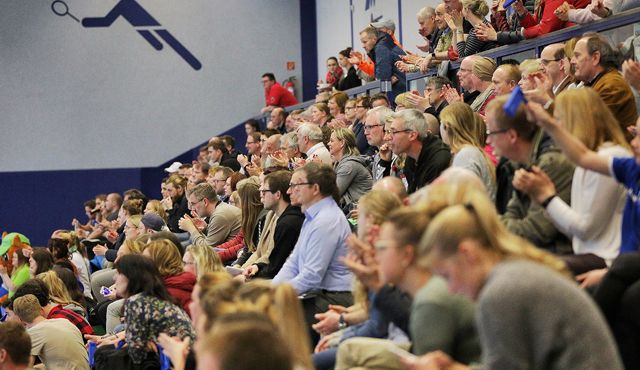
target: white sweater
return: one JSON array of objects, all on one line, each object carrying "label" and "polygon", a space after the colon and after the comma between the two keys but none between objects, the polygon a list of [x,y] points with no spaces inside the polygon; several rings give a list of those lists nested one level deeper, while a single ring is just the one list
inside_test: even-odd
[{"label": "white sweater", "polygon": [[[604,259],[609,264],[619,253],[620,246],[622,213],[625,200],[625,192],[623,186],[616,182],[614,178],[576,167],[572,181],[571,196],[571,206],[567,205],[561,198],[556,197],[548,204],[547,211],[552,221],[560,231],[572,238],[573,250],[575,254],[581,254],[592,253]],[[598,153],[612,157],[630,156],[627,150],[619,146],[609,146],[599,148]]]}]

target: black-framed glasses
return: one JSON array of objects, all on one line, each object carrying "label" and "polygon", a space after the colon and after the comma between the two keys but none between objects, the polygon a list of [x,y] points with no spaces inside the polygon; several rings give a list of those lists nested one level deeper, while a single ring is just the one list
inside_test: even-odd
[{"label": "black-framed glasses", "polygon": [[486,131],[486,136],[488,137],[492,135],[500,134],[508,131],[509,129],[507,128],[505,129],[503,129],[492,131],[488,129]]},{"label": "black-framed glasses", "polygon": [[397,130],[389,129],[384,131],[386,132],[384,133],[388,134],[393,135],[404,132],[410,132],[414,130],[409,129]]},{"label": "black-framed glasses", "polygon": [[226,182],[226,179],[212,179],[211,181],[218,183],[219,182]]},{"label": "black-framed glasses", "polygon": [[264,195],[266,193],[270,193],[274,194],[279,190],[265,189],[259,189],[260,193]]},{"label": "black-framed glasses", "polygon": [[313,185],[314,183],[307,182],[303,182],[301,183],[289,183],[289,187],[292,188],[293,188],[304,185]]},{"label": "black-framed glasses", "polygon": [[540,59],[540,63],[545,66],[552,62],[557,62],[561,60],[562,59],[548,59],[550,60],[544,59]]},{"label": "black-framed glasses", "polygon": [[384,124],[374,124],[372,125],[364,125],[364,130],[367,131],[367,130],[371,130],[375,127],[384,126]]}]

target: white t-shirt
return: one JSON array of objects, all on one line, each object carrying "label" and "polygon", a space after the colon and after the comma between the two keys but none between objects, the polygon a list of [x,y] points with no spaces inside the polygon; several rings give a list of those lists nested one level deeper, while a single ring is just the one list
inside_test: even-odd
[{"label": "white t-shirt", "polygon": [[38,356],[45,366],[47,370],[89,370],[87,351],[84,346],[81,333],[76,326],[72,324],[66,319],[49,319],[41,322],[32,327],[27,329],[32,341],[31,356]]}]

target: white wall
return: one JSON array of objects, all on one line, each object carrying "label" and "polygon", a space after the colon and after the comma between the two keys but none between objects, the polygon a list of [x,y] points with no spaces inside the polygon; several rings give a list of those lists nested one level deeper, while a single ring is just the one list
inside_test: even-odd
[{"label": "white wall", "polygon": [[[322,79],[326,74],[326,58],[330,56],[337,56],[338,52],[347,46],[351,46],[351,38],[353,34],[354,49],[364,52],[358,37],[358,32],[367,26],[373,19],[377,19],[382,16],[393,20],[396,24],[396,36],[406,49],[420,54],[415,45],[424,44],[421,37],[418,33],[416,14],[419,9],[425,6],[431,6],[435,8],[441,1],[437,0],[357,0],[352,0],[352,9],[349,8],[350,0],[317,0],[316,5],[318,20],[318,74]],[[351,25],[351,10],[353,14],[353,31]],[[367,2],[371,6],[366,10]],[[400,41],[400,33],[402,29],[402,38]]]},{"label": "white wall", "polygon": [[[139,0],[140,4],[165,28],[199,59],[204,67],[196,72],[167,45],[160,52],[153,49],[126,20],[120,18],[107,28],[85,28],[70,18],[57,16],[51,10],[52,0],[25,1],[21,0],[4,0],[0,15],[0,113],[0,171],[21,171],[155,166],[258,113],[265,102],[260,77],[264,71],[274,72],[279,81],[294,74],[301,83],[299,0],[193,0],[188,2],[173,0]],[[65,0],[71,13],[79,18],[105,16],[118,0]],[[296,71],[287,72],[285,63],[290,60],[296,62]]]}]

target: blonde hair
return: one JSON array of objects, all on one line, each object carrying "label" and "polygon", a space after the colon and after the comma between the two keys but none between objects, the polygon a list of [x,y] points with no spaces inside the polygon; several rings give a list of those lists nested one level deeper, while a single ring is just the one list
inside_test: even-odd
[{"label": "blonde hair", "polygon": [[151,259],[157,267],[161,276],[164,277],[177,275],[183,272],[182,260],[181,255],[177,247],[171,241],[164,239],[160,239],[151,242],[143,249],[148,252]]},{"label": "blonde hair", "polygon": [[127,220],[127,222],[129,222],[134,226],[137,228],[139,228],[142,223],[141,221],[142,217],[142,215],[138,214],[136,215],[130,216]]},{"label": "blonde hair", "polygon": [[383,222],[389,212],[403,206],[402,202],[397,195],[387,191],[379,190],[373,190],[360,197],[358,204],[358,208],[364,211],[366,215],[372,218],[372,223],[379,225]]},{"label": "blonde hair", "polygon": [[13,310],[16,315],[23,321],[27,323],[32,323],[34,319],[41,315],[41,309],[42,309],[36,296],[32,294],[26,294],[26,295],[16,298],[13,304]]},{"label": "blonde hair", "polygon": [[338,128],[333,131],[336,139],[344,143],[343,152],[344,156],[354,155],[358,155],[360,154],[357,147],[355,135],[351,129],[347,128]]},{"label": "blonde hair", "polygon": [[149,239],[147,238],[149,237],[145,238],[140,237],[133,240],[128,239],[124,241],[123,246],[126,246],[129,251],[129,254],[139,255],[142,254],[142,253],[146,246],[144,242],[147,242],[143,239]]},{"label": "blonde hair", "polygon": [[541,59],[525,59],[520,63],[519,67],[521,74],[522,75],[534,73],[540,71],[541,71],[542,66],[540,60]]},{"label": "blonde hair", "polygon": [[166,212],[164,208],[161,204],[159,200],[150,200],[147,204],[147,206],[151,206],[153,214],[154,213],[155,213],[162,218],[165,222],[166,224],[167,220],[167,216]]},{"label": "blonde hair", "polygon": [[[568,277],[570,276],[566,266],[563,262],[552,255],[534,246],[529,242],[508,231],[499,218],[492,201],[481,191],[470,188],[463,191],[459,191],[455,194],[456,202],[452,202],[435,216],[431,222],[419,245],[418,252],[421,266],[429,267],[437,261],[447,258],[456,254],[459,245],[462,241],[470,239],[476,241],[486,250],[495,254],[501,259],[521,258],[531,260],[546,266]],[[432,197],[429,207],[436,201],[438,197]]]},{"label": "blonde hair", "polygon": [[64,283],[53,269],[48,271],[44,272],[37,275],[36,278],[40,280],[45,283],[49,290],[49,297],[51,301],[57,304],[62,305],[66,305],[73,304],[78,306],[83,307],[80,303],[77,302],[72,299],[70,294]]},{"label": "blonde hair", "polygon": [[484,18],[489,12],[489,8],[485,0],[462,0],[462,6],[468,9],[471,13],[480,18]]},{"label": "blonde hair", "polygon": [[239,288],[237,292],[236,307],[237,311],[253,311],[265,313],[278,328],[287,345],[293,355],[295,364],[299,367],[307,369],[313,368],[309,355],[311,351],[308,333],[301,303],[294,288],[288,284],[281,284],[274,286],[267,280],[253,280]]},{"label": "blonde hair", "polygon": [[600,96],[592,89],[587,87],[579,89],[567,90],[560,93],[555,99],[555,112],[564,127],[574,136],[587,146],[590,150],[596,150],[607,141],[630,150],[630,146],[625,137],[616,118]]},{"label": "blonde hair", "polygon": [[198,279],[205,274],[211,272],[217,272],[224,271],[224,267],[218,254],[213,248],[206,246],[189,245],[184,252],[189,252],[194,258],[197,275]]}]

